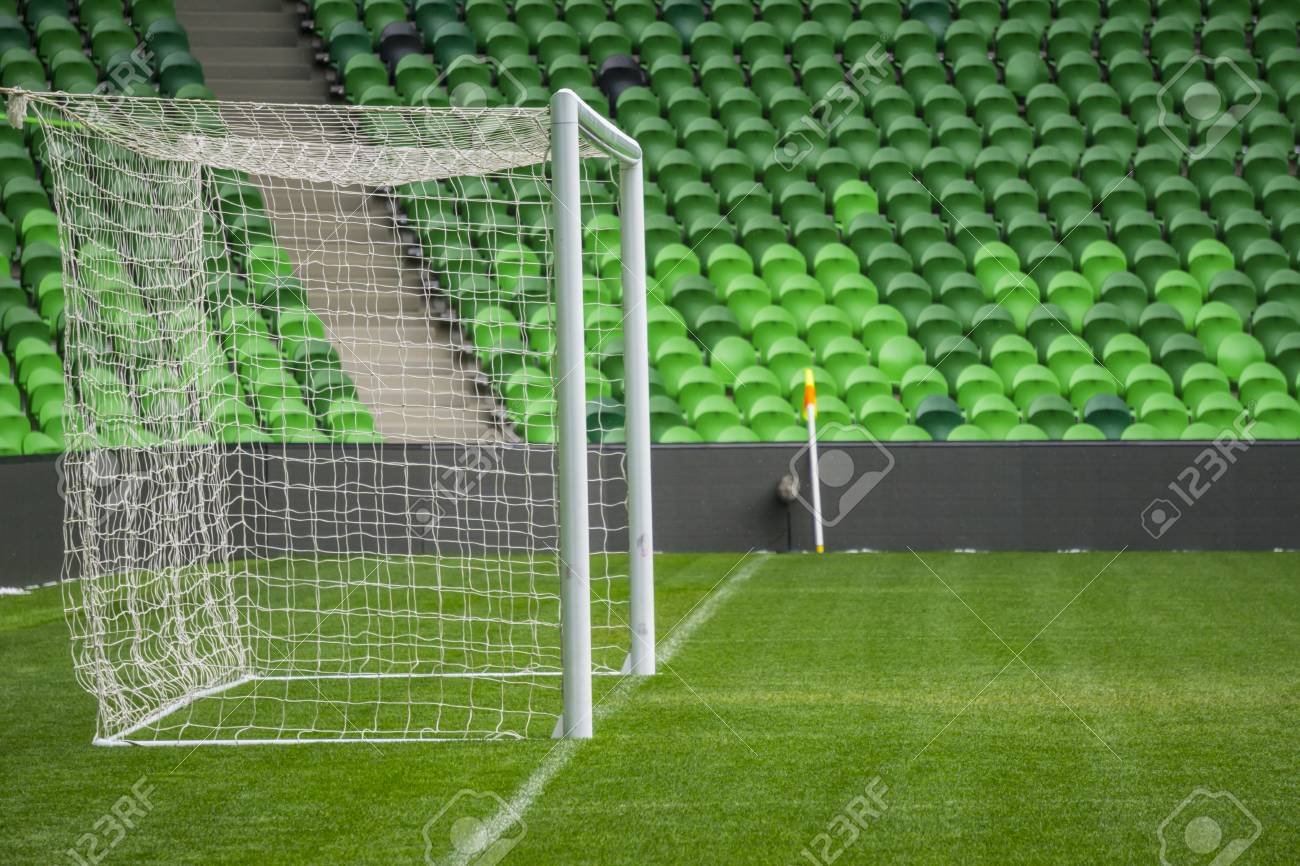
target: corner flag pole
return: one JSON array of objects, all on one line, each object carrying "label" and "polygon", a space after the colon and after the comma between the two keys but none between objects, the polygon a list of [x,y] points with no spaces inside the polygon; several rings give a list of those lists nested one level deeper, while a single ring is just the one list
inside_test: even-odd
[{"label": "corner flag pole", "polygon": [[810,467],[810,481],[813,509],[813,527],[816,553],[824,553],[824,546],[816,429],[816,399],[814,374],[812,368],[805,368],[804,411],[807,423],[808,437],[808,452]]}]

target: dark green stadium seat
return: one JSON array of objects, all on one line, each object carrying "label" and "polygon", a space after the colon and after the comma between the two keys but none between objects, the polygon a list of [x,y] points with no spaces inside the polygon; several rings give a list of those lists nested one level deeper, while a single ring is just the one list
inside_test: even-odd
[{"label": "dark green stadium seat", "polygon": [[159,65],[159,82],[164,93],[179,97],[183,88],[192,85],[205,85],[204,75],[201,66],[197,60],[187,52],[176,51],[163,58]]}]

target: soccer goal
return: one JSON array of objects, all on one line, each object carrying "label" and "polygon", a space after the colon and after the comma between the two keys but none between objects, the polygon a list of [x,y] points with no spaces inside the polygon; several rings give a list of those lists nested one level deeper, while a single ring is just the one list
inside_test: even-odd
[{"label": "soccer goal", "polygon": [[76,674],[98,701],[97,743],[146,745],[400,741],[592,735],[592,674],[645,675],[655,671],[642,170],[639,146],[569,91],[558,92],[548,109],[448,109],[247,104],[5,91],[10,121],[30,130],[61,229],[62,345],[69,391],[61,481],[67,502],[65,587]]}]

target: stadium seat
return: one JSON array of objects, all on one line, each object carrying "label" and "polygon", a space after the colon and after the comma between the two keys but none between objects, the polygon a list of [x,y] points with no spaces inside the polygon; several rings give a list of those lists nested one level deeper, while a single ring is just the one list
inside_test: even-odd
[{"label": "stadium seat", "polygon": [[[942,395],[932,395],[919,402],[913,414],[915,425],[923,429],[930,439],[938,441],[946,440],[952,431],[964,423],[964,418],[960,407],[951,399]],[[891,433],[891,440],[898,431],[897,427]]]},{"label": "stadium seat", "polygon": [[1300,407],[1295,398],[1283,393],[1269,393],[1264,395],[1255,403],[1252,414],[1257,421],[1267,424],[1275,428],[1283,438],[1290,439],[1300,438]]},{"label": "stadium seat", "polygon": [[[1204,367],[1213,368],[1247,406],[1270,394],[1291,394],[1300,371],[1299,185],[1292,175],[1300,54],[1290,11],[1224,0],[1210,4],[1023,0],[746,2],[546,0],[350,4],[318,0],[309,15],[348,100],[372,105],[449,99],[439,77],[486,87],[504,102],[540,98],[559,85],[603,93],[617,122],[641,140],[649,169],[647,244],[657,302],[649,313],[653,371],[682,413],[659,412],[656,439],[741,441],[789,434],[789,417],[751,418],[752,394],[777,382],[773,396],[786,401],[788,375],[813,363],[866,431],[943,439],[1122,436],[1117,406],[1102,400],[1092,425],[1086,409],[1102,396],[1123,400],[1141,432],[1174,433],[1172,398],[1183,402],[1190,425],[1219,424],[1228,408]],[[21,86],[89,90],[112,57],[148,45],[163,94],[203,93],[205,80],[169,0],[134,0],[128,17],[110,3],[79,2],[77,16],[27,4],[13,27],[0,25],[0,81]],[[49,196],[21,136],[0,150],[1,245],[20,279],[0,290],[0,308],[22,307],[6,345],[19,378],[55,368],[63,295]],[[498,279],[507,296],[484,303],[474,289],[450,293],[484,368],[500,369],[516,345],[547,352],[553,345],[553,318],[520,294],[520,285],[542,276],[513,261]],[[274,357],[299,379],[317,431],[367,430],[312,358],[331,363],[322,332],[299,305],[260,338],[230,344],[235,360]],[[1163,87],[1180,100],[1197,75],[1230,95],[1241,85],[1196,58],[1197,52],[1226,56],[1261,86],[1261,106],[1218,146],[1192,160],[1183,149],[1207,140],[1208,126],[1159,120]],[[268,219],[225,212],[251,299],[277,307],[303,297]],[[898,73],[790,160],[773,154],[843,79],[848,60],[890,50]],[[506,406],[528,435],[546,438],[550,411],[517,412],[543,398],[517,378]],[[892,424],[886,397],[906,412],[940,396],[958,406],[956,423],[935,405],[929,424]],[[713,397],[736,401],[737,414],[698,426],[689,409]],[[618,256],[606,256],[588,294],[593,302],[617,303],[601,285]],[[588,347],[612,394],[621,388],[597,338]],[[616,220],[591,227],[590,239],[617,248]],[[305,431],[290,405],[276,416],[275,429]],[[603,332],[618,319],[610,305],[587,320]],[[1191,395],[1214,397],[1203,420]],[[540,220],[542,200],[520,208]]]}]

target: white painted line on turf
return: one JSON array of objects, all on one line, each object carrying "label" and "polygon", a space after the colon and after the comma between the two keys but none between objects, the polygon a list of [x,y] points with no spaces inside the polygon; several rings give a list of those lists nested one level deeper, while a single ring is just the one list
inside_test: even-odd
[{"label": "white painted line on turf", "polygon": [[[443,861],[450,866],[467,866],[476,853],[487,849],[505,833],[516,826],[553,779],[567,766],[585,739],[561,739],[546,755],[536,769],[505,804],[482,827],[481,844],[475,851],[455,852]],[[712,618],[718,608],[740,589],[767,560],[768,556],[760,554],[746,561],[742,559],[738,569],[723,578],[659,643],[656,650],[656,660],[661,666],[670,661],[698,629]],[[607,718],[623,710],[643,678],[628,676],[618,682],[593,708],[593,722]]]}]

